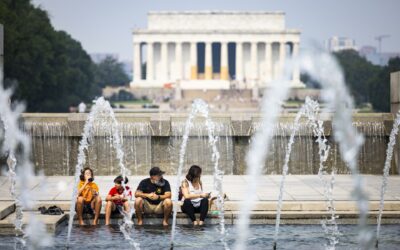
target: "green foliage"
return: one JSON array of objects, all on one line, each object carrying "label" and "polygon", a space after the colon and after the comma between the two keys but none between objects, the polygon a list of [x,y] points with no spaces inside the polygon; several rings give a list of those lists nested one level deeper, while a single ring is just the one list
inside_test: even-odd
[{"label": "green foliage", "polygon": [[136,97],[131,93],[125,90],[121,89],[118,93],[114,93],[109,99],[111,100],[109,101],[115,102],[132,101],[136,100]]},{"label": "green foliage", "polygon": [[355,50],[344,50],[334,54],[338,60],[343,69],[346,82],[355,100],[356,105],[360,107],[365,103],[371,103],[375,112],[390,112],[390,73],[400,70],[400,58],[394,58],[389,61],[388,65],[383,67],[374,65],[361,56]]},{"label": "green foliage", "polygon": [[29,0],[0,0],[0,21],[4,26],[4,46],[5,56],[4,61],[5,85],[15,87],[14,98],[25,101],[29,112],[54,112],[67,111],[69,106],[76,105],[81,101],[90,101],[95,95],[100,93],[94,82],[94,66],[89,56],[83,49],[80,43],[71,38],[66,32],[53,30],[47,12],[32,5]]},{"label": "green foliage", "polygon": [[106,86],[123,86],[129,84],[129,78],[127,74],[125,72],[123,68],[123,64],[119,62],[111,56],[107,56],[105,59],[96,65],[95,76],[95,80],[97,85],[103,88]]},{"label": "green foliage", "polygon": [[337,58],[343,69],[343,72],[351,93],[354,97],[356,105],[359,105],[366,102],[370,102],[371,96],[369,85],[369,81],[373,78],[380,72],[381,68],[372,64],[364,58],[359,55],[357,51],[351,50],[346,50],[335,53],[335,55]]},{"label": "green foliage", "polygon": [[379,73],[373,78],[372,78],[370,82],[371,100],[375,111],[382,112],[390,112],[390,74],[397,71],[400,71],[400,58],[396,57],[389,60],[388,65],[384,66]]}]

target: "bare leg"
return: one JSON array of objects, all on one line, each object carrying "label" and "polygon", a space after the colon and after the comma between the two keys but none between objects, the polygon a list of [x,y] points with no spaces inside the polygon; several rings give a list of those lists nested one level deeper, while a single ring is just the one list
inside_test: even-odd
[{"label": "bare leg", "polygon": [[139,197],[135,199],[135,203],[134,204],[135,208],[135,212],[137,219],[137,225],[142,225],[143,223],[143,199]]},{"label": "bare leg", "polygon": [[80,226],[81,225],[85,225],[84,221],[83,220],[83,214],[84,198],[82,197],[78,197],[77,200],[76,206],[77,214]]},{"label": "bare leg", "polygon": [[93,225],[97,225],[99,216],[100,214],[102,203],[101,198],[98,196],[96,196],[92,201],[92,208],[94,208],[95,214],[94,220],[93,221]]},{"label": "bare leg", "polygon": [[115,206],[114,202],[111,201],[107,201],[106,205],[105,216],[105,225],[109,225],[110,223],[110,219],[112,211],[115,209]]},{"label": "bare leg", "polygon": [[163,226],[167,226],[169,225],[168,222],[170,216],[172,211],[172,203],[171,199],[165,199],[163,202],[164,215],[163,222]]},{"label": "bare leg", "polygon": [[124,209],[125,212],[129,214],[130,212],[130,206],[129,201],[125,201],[123,205]]}]

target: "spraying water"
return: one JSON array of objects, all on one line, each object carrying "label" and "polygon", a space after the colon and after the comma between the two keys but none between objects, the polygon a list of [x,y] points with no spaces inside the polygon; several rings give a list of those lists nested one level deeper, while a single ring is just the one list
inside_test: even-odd
[{"label": "spraying water", "polygon": [[[5,90],[1,81],[0,83],[0,118],[4,126],[4,140],[1,152],[8,155],[7,164],[9,168],[8,174],[10,182],[10,192],[15,202],[15,211],[16,217],[14,222],[16,234],[16,246],[21,244],[24,247],[27,241],[29,249],[37,249],[52,245],[52,238],[47,234],[46,230],[39,230],[35,231],[29,229],[34,228],[43,229],[45,227],[41,221],[37,220],[33,214],[31,214],[26,229],[23,229],[23,210],[32,210],[35,203],[35,197],[30,188],[35,177],[32,163],[30,161],[30,139],[19,127],[18,121],[24,109],[23,105],[17,103],[12,109],[10,101],[13,92],[9,89]],[[2,71],[0,71],[0,81],[3,79]],[[17,182],[19,185],[19,191],[16,186]]]},{"label": "spraying water", "polygon": [[249,153],[247,154],[246,161],[248,167],[247,172],[251,180],[248,186],[246,198],[243,201],[241,207],[241,214],[237,225],[239,234],[239,237],[236,243],[236,249],[244,249],[246,240],[248,236],[249,215],[256,198],[256,190],[258,183],[258,178],[265,163],[267,155],[270,149],[270,143],[273,132],[273,127],[279,113],[281,103],[286,98],[290,77],[292,70],[297,68],[308,74],[312,78],[321,84],[323,88],[321,92],[322,98],[335,113],[333,115],[333,126],[335,139],[338,143],[340,147],[340,152],[344,161],[348,166],[352,174],[354,186],[353,191],[353,196],[357,202],[360,213],[359,217],[359,245],[361,249],[366,249],[371,245],[372,235],[366,227],[368,208],[368,199],[362,187],[362,180],[359,174],[357,163],[357,158],[360,148],[363,143],[363,138],[352,125],[352,119],[353,101],[346,88],[343,74],[337,62],[332,55],[320,50],[315,50],[304,53],[298,58],[286,64],[284,74],[281,81],[275,81],[268,92],[264,96],[262,107],[263,118],[261,128],[256,133],[251,142]]},{"label": "spraying water", "polygon": [[267,154],[270,150],[270,144],[274,131],[274,125],[280,112],[282,101],[286,98],[289,87],[289,82],[290,76],[286,73],[286,77],[280,81],[277,81],[272,84],[271,88],[264,96],[262,103],[262,112],[263,114],[261,126],[256,132],[250,144],[250,149],[246,157],[247,169],[247,175],[249,175],[251,180],[248,185],[245,198],[242,202],[240,212],[239,220],[237,225],[238,239],[235,245],[235,249],[240,250],[245,248],[245,244],[249,234],[249,229],[248,229],[250,213],[254,205],[254,201],[256,200],[256,192],[260,176],[267,157]]},{"label": "spraying water", "polygon": [[389,175],[390,166],[393,155],[394,145],[395,147],[397,135],[399,130],[400,122],[400,112],[398,112],[395,121],[394,121],[392,130],[390,134],[389,141],[386,153],[386,158],[384,166],[383,173],[381,189],[380,195],[379,214],[377,220],[376,241],[376,247],[378,247],[378,244],[380,233],[381,222],[382,214],[384,206],[384,196],[386,192],[387,184],[387,179]]},{"label": "spraying water", "polygon": [[285,181],[285,180],[289,167],[288,165],[294,140],[295,135],[299,129],[300,125],[300,118],[304,115],[307,119],[307,125],[311,127],[314,135],[318,144],[319,150],[320,163],[318,174],[319,177],[322,182],[324,189],[324,195],[327,202],[327,209],[331,215],[331,219],[327,219],[322,222],[324,230],[328,237],[329,243],[326,247],[333,250],[338,242],[337,237],[339,233],[337,225],[332,192],[333,191],[334,177],[334,170],[331,174],[331,181],[327,182],[324,178],[325,168],[324,163],[327,159],[330,147],[327,144],[327,140],[325,137],[323,129],[323,122],[318,119],[319,105],[317,101],[313,101],[308,97],[306,97],[305,103],[298,112],[293,123],[293,127],[287,147],[282,174],[282,179],[280,183],[280,192],[278,200],[274,239],[274,249],[276,249],[279,231],[280,219]]},{"label": "spraying water", "polygon": [[318,102],[307,99],[305,101],[310,103],[306,106],[312,107],[314,108],[306,110],[306,115],[308,118],[313,131],[314,136],[317,137],[316,142],[318,143],[319,165],[318,175],[322,183],[324,190],[324,198],[325,196],[327,210],[331,218],[327,218],[321,221],[323,228],[328,240],[328,244],[324,246],[327,249],[335,249],[335,247],[339,242],[338,238],[340,234],[336,220],[335,208],[333,196],[333,191],[335,180],[335,169],[333,165],[330,176],[328,180],[324,177],[327,173],[325,163],[329,155],[330,147],[324,133],[323,121],[318,119],[319,110],[319,106]]},{"label": "spraying water", "polygon": [[[109,135],[111,136],[111,145],[116,151],[116,155],[123,180],[129,173],[124,164],[124,152],[123,154],[118,124],[115,115],[108,101],[101,97],[95,101],[90,113],[84,126],[84,130],[82,136],[79,147],[78,160],[75,172],[75,180],[73,194],[71,200],[70,212],[68,228],[67,243],[69,243],[74,217],[76,213],[75,211],[76,199],[78,190],[79,176],[86,162],[86,154],[95,134],[94,131],[96,126],[100,126],[99,131],[110,131]],[[121,211],[123,218],[123,222],[120,226],[120,229],[124,235],[125,239],[128,240],[132,247],[139,249],[139,244],[134,241],[130,236],[130,230],[133,224],[131,219],[133,212],[132,210],[128,212]],[[127,196],[127,191],[125,187],[125,182],[121,182],[124,189],[124,195]]]},{"label": "spraying water", "polygon": [[303,54],[298,62],[300,68],[312,78],[321,84],[322,88],[321,96],[331,110],[334,110],[332,122],[335,140],[338,142],[341,156],[351,171],[354,185],[352,194],[356,201],[359,211],[359,233],[358,238],[360,249],[368,249],[372,242],[372,234],[367,228],[368,200],[367,196],[363,188],[363,183],[358,171],[357,159],[360,149],[364,141],[363,137],[352,125],[352,111],[354,107],[352,99],[346,87],[344,77],[339,65],[333,56],[323,51],[314,50]]},{"label": "spraying water", "polygon": [[209,116],[207,103],[200,99],[193,100],[192,109],[186,121],[181,145],[179,155],[179,162],[176,183],[176,189],[173,193],[173,220],[171,234],[171,244],[170,249],[174,249],[174,243],[176,228],[176,219],[178,207],[178,197],[183,167],[185,159],[186,149],[189,138],[190,130],[193,126],[193,120],[197,114],[205,118],[206,127],[208,132],[208,142],[211,147],[212,151],[212,160],[214,164],[214,187],[217,192],[217,206],[219,210],[219,214],[220,222],[219,224],[220,228],[221,240],[225,248],[228,249],[227,243],[225,241],[225,233],[224,210],[224,204],[222,183],[223,177],[223,171],[219,169],[219,160],[220,156],[216,144],[218,140],[218,137],[214,136],[215,125]]}]

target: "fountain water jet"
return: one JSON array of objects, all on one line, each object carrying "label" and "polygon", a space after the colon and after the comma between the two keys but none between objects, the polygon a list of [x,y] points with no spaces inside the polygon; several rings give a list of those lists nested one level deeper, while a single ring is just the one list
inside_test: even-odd
[{"label": "fountain water jet", "polygon": [[[75,209],[77,193],[77,189],[79,181],[79,176],[82,169],[86,162],[86,156],[85,151],[86,153],[94,136],[94,132],[96,119],[100,119],[100,126],[103,126],[100,131],[110,131],[111,145],[116,151],[116,155],[123,180],[129,173],[124,164],[124,154],[122,150],[120,135],[118,128],[118,123],[115,117],[115,115],[108,101],[101,97],[95,101],[90,113],[84,126],[84,130],[82,136],[79,147],[78,161],[75,172],[75,180],[72,198],[71,201],[67,239],[67,244],[69,243],[71,234],[74,217],[76,213]],[[129,233],[133,223],[131,219],[133,212],[132,210],[127,213],[123,211],[120,212],[123,216],[123,223],[119,226],[125,238],[133,248],[139,249],[139,244],[137,243],[131,238]],[[124,195],[127,195],[124,181],[122,185],[124,188]]]},{"label": "fountain water jet", "polygon": [[286,98],[287,92],[293,69],[299,69],[321,84],[322,88],[321,94],[323,99],[328,105],[330,109],[334,111],[332,124],[334,132],[334,138],[338,142],[341,155],[349,168],[352,174],[354,186],[353,191],[353,196],[357,202],[359,212],[359,245],[361,249],[366,249],[372,244],[372,235],[367,228],[368,200],[367,196],[363,189],[362,178],[360,177],[357,162],[357,158],[360,148],[364,141],[363,137],[352,125],[352,119],[353,101],[346,88],[343,74],[336,60],[329,54],[321,50],[313,50],[301,54],[300,57],[288,61],[284,68],[284,73],[280,80],[273,83],[271,87],[264,96],[262,106],[263,119],[261,129],[257,131],[251,143],[249,151],[246,158],[246,162],[248,167],[247,172],[251,179],[247,190],[247,194],[242,203],[241,209],[241,213],[237,227],[238,227],[239,237],[235,247],[240,250],[245,248],[245,244],[248,234],[249,215],[254,203],[256,196],[255,192],[258,184],[258,178],[265,163],[270,147],[270,143],[273,132],[273,127],[279,113],[281,104]]},{"label": "fountain water jet", "polygon": [[219,169],[219,165],[218,164],[220,156],[216,144],[218,140],[218,137],[214,136],[215,129],[215,125],[209,116],[207,103],[200,99],[195,99],[192,104],[192,108],[186,121],[184,131],[183,138],[179,153],[179,162],[176,180],[176,189],[173,193],[173,220],[171,232],[171,238],[170,249],[174,249],[174,243],[176,227],[176,219],[178,207],[178,198],[179,190],[186,151],[187,143],[189,139],[190,130],[193,126],[193,121],[197,114],[205,118],[205,122],[208,134],[208,142],[211,147],[212,153],[212,160],[214,164],[214,187],[217,192],[217,206],[219,210],[220,226],[221,241],[223,244],[225,249],[228,249],[228,245],[225,241],[225,234],[224,209],[224,201],[222,184],[223,176],[223,171]]},{"label": "fountain water jet", "polygon": [[329,248],[333,250],[338,242],[337,237],[339,233],[337,225],[332,192],[334,183],[334,169],[331,173],[331,178],[329,184],[324,178],[325,168],[324,163],[327,159],[330,147],[327,144],[327,140],[325,137],[323,129],[323,121],[318,119],[319,107],[318,102],[312,100],[308,97],[306,97],[305,103],[298,112],[293,123],[293,127],[287,147],[282,174],[282,179],[280,183],[280,191],[278,201],[273,248],[276,250],[279,231],[280,219],[285,181],[285,180],[289,167],[289,162],[295,135],[298,131],[300,126],[300,118],[304,115],[307,119],[307,123],[312,129],[314,136],[317,137],[316,142],[318,143],[319,151],[319,158],[320,158],[318,175],[324,187],[324,193],[327,203],[327,209],[331,215],[331,219],[325,219],[322,223],[324,230],[327,235],[329,242]]},{"label": "fountain water jet", "polygon": [[376,248],[378,248],[379,239],[380,233],[381,222],[382,214],[384,206],[384,196],[386,192],[387,184],[391,162],[393,155],[394,145],[395,147],[397,135],[399,130],[400,122],[400,111],[399,111],[396,116],[391,133],[390,133],[388,145],[386,153],[386,158],[383,171],[382,182],[380,193],[380,197],[379,212],[377,220],[376,241]]},{"label": "fountain water jet", "polygon": [[362,249],[368,249],[372,242],[372,234],[367,228],[368,200],[367,195],[363,189],[363,181],[359,174],[357,159],[360,149],[364,141],[363,137],[352,125],[352,114],[354,106],[353,101],[346,87],[343,73],[334,57],[326,52],[319,50],[314,50],[302,54],[297,62],[299,68],[313,79],[320,83],[322,87],[321,95],[323,100],[327,103],[329,108],[334,111],[332,122],[334,137],[338,143],[341,156],[351,171],[354,186],[352,195],[356,199],[359,212],[359,247]]},{"label": "fountain water jet", "polygon": [[[27,240],[29,249],[38,249],[52,245],[52,238],[48,235],[42,222],[36,219],[34,214],[30,214],[30,218],[25,229],[23,227],[23,209],[32,210],[35,203],[35,196],[30,189],[35,176],[33,166],[30,160],[30,154],[31,144],[30,137],[25,134],[19,127],[19,119],[24,109],[23,104],[16,104],[12,109],[11,102],[12,91],[4,89],[2,81],[3,78],[2,71],[0,71],[0,119],[4,126],[4,140],[1,152],[8,155],[7,164],[9,168],[10,192],[15,202],[15,211],[16,217],[14,222],[16,234],[15,244],[25,246]],[[42,230],[31,230],[33,227]],[[19,183],[19,188],[16,187]]]},{"label": "fountain water jet", "polygon": [[249,235],[248,228],[250,218],[249,217],[256,198],[256,190],[258,185],[259,177],[260,176],[267,157],[267,153],[270,149],[270,144],[274,131],[274,125],[280,112],[282,101],[286,99],[289,87],[289,80],[290,78],[288,72],[285,73],[286,77],[273,83],[271,87],[264,96],[262,103],[262,112],[264,115],[262,118],[262,125],[259,130],[257,130],[250,144],[250,148],[246,158],[246,162],[248,167],[246,172],[250,176],[251,180],[248,185],[245,198],[242,202],[239,220],[237,225],[238,239],[235,245],[235,249],[240,250],[245,248],[245,243]]}]

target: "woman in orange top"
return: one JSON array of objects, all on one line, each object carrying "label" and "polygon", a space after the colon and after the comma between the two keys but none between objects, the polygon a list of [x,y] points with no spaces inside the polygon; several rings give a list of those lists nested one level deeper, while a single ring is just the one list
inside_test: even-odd
[{"label": "woman in orange top", "polygon": [[89,213],[93,214],[94,210],[94,216],[93,225],[97,225],[99,216],[101,209],[102,203],[101,199],[99,195],[99,189],[96,183],[92,182],[94,181],[93,169],[86,167],[81,171],[80,180],[81,180],[78,186],[78,193],[76,209],[78,217],[79,223],[81,225],[85,225],[83,219],[83,213]]}]

